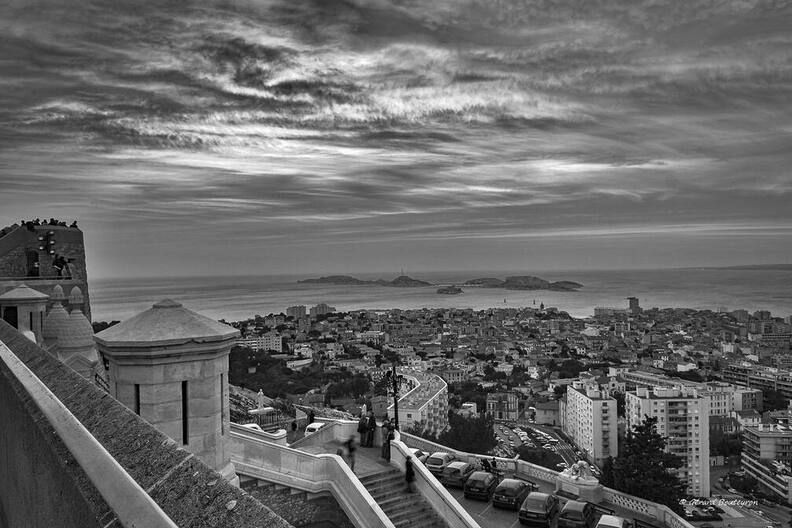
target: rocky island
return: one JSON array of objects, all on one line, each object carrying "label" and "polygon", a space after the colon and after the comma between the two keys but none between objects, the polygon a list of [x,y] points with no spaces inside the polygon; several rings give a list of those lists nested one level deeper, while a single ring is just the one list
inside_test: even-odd
[{"label": "rocky island", "polygon": [[463,284],[467,286],[475,286],[489,288],[501,288],[509,290],[540,290],[563,291],[575,291],[583,287],[583,285],[572,281],[562,281],[552,282],[533,276],[511,276],[503,280],[496,278],[482,278],[469,280]]},{"label": "rocky island", "polygon": [[452,295],[464,293],[463,290],[455,285],[450,286],[442,287],[438,289],[436,293],[441,294]]},{"label": "rocky island", "polygon": [[373,285],[393,287],[420,287],[431,286],[431,283],[412,278],[405,275],[400,276],[390,281],[382,279],[372,280],[363,280],[351,276],[341,275],[332,275],[318,278],[306,279],[298,281],[298,283],[326,284],[341,285]]}]

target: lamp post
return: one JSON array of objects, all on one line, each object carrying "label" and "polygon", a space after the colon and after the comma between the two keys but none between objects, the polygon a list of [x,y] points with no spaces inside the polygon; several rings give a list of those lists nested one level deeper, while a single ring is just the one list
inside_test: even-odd
[{"label": "lamp post", "polygon": [[396,361],[392,361],[392,370],[386,373],[386,377],[392,384],[392,388],[394,400],[394,415],[395,421],[394,426],[395,430],[399,430],[399,418],[398,407],[399,387],[404,380],[403,376],[397,374],[396,367]]}]

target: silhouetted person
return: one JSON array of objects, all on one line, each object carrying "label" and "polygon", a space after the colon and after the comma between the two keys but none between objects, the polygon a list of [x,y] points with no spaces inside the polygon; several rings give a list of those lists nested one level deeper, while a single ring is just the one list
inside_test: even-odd
[{"label": "silhouetted person", "polygon": [[307,415],[308,424],[309,424],[313,423],[315,419],[315,415],[313,411],[314,410],[309,410],[308,414]]},{"label": "silhouetted person", "polygon": [[415,478],[415,474],[412,460],[412,456],[408,456],[405,461],[405,477],[407,488],[408,493],[414,493],[413,484]]},{"label": "silhouetted person", "polygon": [[373,443],[375,434],[376,426],[376,420],[374,417],[373,412],[369,412],[369,415],[367,421],[367,440],[366,447],[373,447]]},{"label": "silhouetted person", "polygon": [[355,452],[357,447],[355,440],[355,436],[353,435],[346,441],[344,445],[345,445],[348,457],[348,462],[351,470],[354,472],[355,464]]},{"label": "silhouetted person", "polygon": [[360,435],[360,442],[362,446],[365,446],[367,443],[368,421],[365,415],[361,415],[360,419],[358,423],[357,431]]}]

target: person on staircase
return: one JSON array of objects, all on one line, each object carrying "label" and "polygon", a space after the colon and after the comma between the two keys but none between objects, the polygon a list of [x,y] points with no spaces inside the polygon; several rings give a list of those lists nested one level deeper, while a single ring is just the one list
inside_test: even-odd
[{"label": "person on staircase", "polygon": [[369,411],[367,421],[367,442],[365,447],[373,447],[375,433],[377,425],[373,412]]},{"label": "person on staircase", "polygon": [[415,479],[415,474],[411,455],[406,457],[405,464],[405,477],[407,488],[407,493],[414,493],[413,483]]},{"label": "person on staircase", "polygon": [[360,421],[359,419],[357,430],[360,436],[360,445],[364,447],[367,443],[367,437],[368,425],[367,418],[365,414],[361,414]]},{"label": "person on staircase", "polygon": [[392,424],[388,418],[385,419],[382,425],[382,435],[383,439],[382,443],[381,452],[382,457],[386,462],[390,462],[390,453],[391,447],[390,442],[395,439],[394,429]]},{"label": "person on staircase", "polygon": [[352,472],[354,473],[355,465],[355,452],[357,447],[356,442],[355,436],[353,434],[344,444],[347,454],[348,459],[348,463]]}]

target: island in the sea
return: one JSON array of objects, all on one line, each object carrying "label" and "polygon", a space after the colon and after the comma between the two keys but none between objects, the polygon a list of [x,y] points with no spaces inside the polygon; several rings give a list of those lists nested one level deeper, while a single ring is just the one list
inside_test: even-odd
[{"label": "island in the sea", "polygon": [[390,281],[382,279],[372,280],[363,280],[351,276],[341,275],[333,275],[317,278],[307,279],[298,281],[298,283],[311,283],[322,284],[345,285],[374,285],[394,287],[420,287],[431,286],[431,283],[412,278],[405,275],[400,276]]},{"label": "island in the sea", "polygon": [[[552,282],[533,276],[512,276],[502,279],[489,277],[468,280],[462,286],[489,288],[500,288],[510,290],[540,290],[563,291],[576,291],[584,286],[580,283],[569,281],[560,281]],[[364,280],[345,275],[333,275],[316,278],[305,279],[297,282],[302,283],[342,285],[369,285],[395,287],[421,287],[432,286],[431,283],[403,275],[391,280],[378,279],[374,280]],[[463,293],[462,289],[454,285],[442,287],[437,290],[437,294],[456,294]]]},{"label": "island in the sea", "polygon": [[511,276],[504,279],[492,278],[481,278],[469,280],[462,285],[467,286],[475,286],[487,288],[501,288],[511,290],[541,290],[564,291],[576,291],[584,286],[576,282],[568,281],[560,281],[552,282],[533,276]]}]

